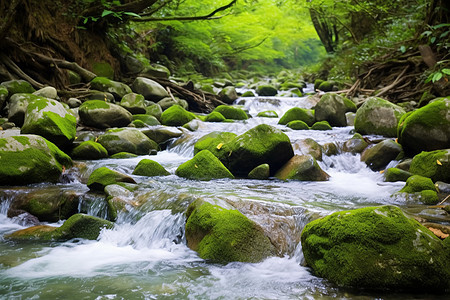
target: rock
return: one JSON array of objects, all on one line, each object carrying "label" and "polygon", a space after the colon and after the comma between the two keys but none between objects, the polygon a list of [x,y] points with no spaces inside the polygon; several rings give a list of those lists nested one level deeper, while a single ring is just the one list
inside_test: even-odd
[{"label": "rock", "polygon": [[137,74],[144,70],[144,65],[142,61],[137,58],[132,54],[128,54],[125,58],[122,65],[126,73],[135,74]]},{"label": "rock", "polygon": [[162,144],[179,137],[182,136],[183,132],[177,128],[169,127],[164,127],[166,126],[162,127],[159,127],[149,128],[142,131],[145,135],[158,144]]},{"label": "rock", "polygon": [[324,130],[322,131],[328,130],[332,130],[332,128],[328,122],[326,121],[319,121],[321,122],[316,122],[312,125],[310,129],[313,130]]},{"label": "rock", "polygon": [[116,101],[114,95],[108,92],[94,91],[93,92],[92,90],[88,92],[88,94],[84,99],[85,101],[90,100],[100,100],[106,102],[114,103]]},{"label": "rock", "polygon": [[32,93],[35,95],[41,97],[52,99],[57,99],[58,95],[57,96],[57,91],[54,87],[48,86],[43,88],[42,88]]},{"label": "rock", "polygon": [[132,93],[132,91],[129,86],[125,84],[120,82],[114,81],[105,77],[95,77],[90,83],[92,89],[95,90],[111,93],[117,101],[119,101],[127,94]]},{"label": "rock", "polygon": [[198,153],[203,150],[208,150],[212,153],[222,161],[226,161],[228,153],[227,148],[227,144],[231,142],[237,135],[235,133],[214,131],[202,137],[195,143],[194,148],[194,155]]},{"label": "rock", "polygon": [[164,98],[169,96],[168,92],[164,89],[164,87],[155,81],[152,80],[144,77],[137,77],[131,86],[132,90],[136,93],[143,95],[146,99],[154,101],[158,101]]},{"label": "rock", "polygon": [[260,96],[274,96],[276,95],[278,91],[277,90],[274,86],[268,85],[259,85],[256,90],[256,93]]},{"label": "rock", "polygon": [[261,164],[253,169],[253,170],[249,172],[248,177],[248,178],[252,179],[256,179],[263,180],[268,179],[270,175],[270,166],[267,164]]},{"label": "rock", "polygon": [[127,175],[110,169],[106,167],[100,167],[92,172],[88,179],[87,186],[92,190],[104,191],[104,189],[107,185],[121,183],[130,183],[134,184],[136,183],[133,178]]},{"label": "rock", "polygon": [[15,123],[18,127],[22,127],[27,109],[29,103],[35,100],[40,99],[44,99],[32,94],[18,93],[20,94],[15,94],[11,96],[9,100],[8,117],[8,121]]},{"label": "rock", "polygon": [[413,112],[406,116],[400,123],[398,127],[398,138],[399,142],[404,148],[406,153],[412,155],[419,153],[422,151],[430,151],[450,148],[450,97],[449,97],[436,100]]},{"label": "rock", "polygon": [[438,150],[429,152],[422,152],[419,154],[415,155],[411,163],[410,168],[411,173],[431,178],[433,182],[440,181],[450,183],[450,149],[446,149],[442,150]]},{"label": "rock", "polygon": [[367,148],[369,144],[359,133],[355,133],[352,138],[344,143],[343,147],[343,151],[345,152],[349,152],[353,154],[360,153],[362,152]]},{"label": "rock", "polygon": [[196,118],[196,116],[192,113],[188,111],[187,111],[182,107],[178,105],[173,105],[162,113],[161,118],[161,122],[163,125],[172,126],[181,126]]},{"label": "rock", "polygon": [[180,165],[177,169],[175,173],[177,176],[195,180],[202,180],[206,181],[214,179],[227,178],[233,179],[234,177],[227,168],[223,165],[221,161],[208,150],[203,150],[198,153],[190,160]]},{"label": "rock", "polygon": [[134,158],[138,156],[138,155],[132,153],[124,152],[120,152],[115,154],[114,154],[110,156],[110,158],[115,159],[121,159]]},{"label": "rock", "polygon": [[407,158],[405,159],[404,159],[399,163],[396,165],[396,168],[403,169],[401,170],[409,171],[411,163],[412,163],[412,158]]},{"label": "rock", "polygon": [[145,114],[146,112],[145,99],[143,95],[138,94],[134,93],[130,93],[123,96],[119,106],[121,106],[128,110],[130,113],[135,114]]},{"label": "rock", "polygon": [[77,238],[93,240],[97,239],[102,229],[110,229],[114,227],[113,223],[109,221],[92,216],[90,216],[83,214],[75,214],[65,221],[61,227],[56,227],[45,225],[34,226],[32,227],[14,232],[6,237],[15,240],[46,240],[44,241],[53,240],[68,240]]},{"label": "rock", "polygon": [[208,122],[222,122],[226,119],[220,112],[214,111],[212,112],[206,116],[205,121]]},{"label": "rock", "polygon": [[80,120],[84,125],[93,127],[98,128],[123,127],[128,125],[132,120],[132,114],[122,107],[118,105],[113,104],[98,100],[91,100],[85,102],[80,106],[79,111]]},{"label": "rock", "polygon": [[145,125],[152,126],[156,126],[161,125],[157,118],[151,115],[143,114],[136,114],[132,116],[133,121],[139,120],[143,122]]},{"label": "rock", "polygon": [[310,129],[308,125],[304,122],[299,120],[293,120],[295,121],[290,121],[286,126],[294,130],[308,130]]},{"label": "rock", "polygon": [[345,101],[343,97],[337,94],[329,93],[322,96],[320,100],[315,107],[315,117],[316,121],[328,121],[331,126],[335,126],[342,127],[347,126],[346,115],[345,115],[348,111],[348,106]]},{"label": "rock", "polygon": [[132,174],[135,175],[146,176],[150,177],[153,176],[166,176],[171,174],[162,166],[157,162],[149,159],[142,159],[135,168]]},{"label": "rock", "polygon": [[369,97],[364,103],[356,112],[355,123],[355,129],[358,133],[365,134],[371,134],[382,135],[388,137],[397,137],[397,126],[401,117],[405,114],[405,111],[400,107],[386,100],[375,97]]},{"label": "rock", "polygon": [[405,185],[400,191],[401,192],[411,193],[418,192],[425,190],[431,190],[436,192],[436,188],[433,183],[433,181],[429,178],[418,175],[413,175],[406,180],[406,184]]},{"label": "rock", "polygon": [[413,174],[407,171],[397,168],[388,168],[384,174],[385,180],[383,181],[390,182],[405,181],[410,177],[413,175]]},{"label": "rock", "polygon": [[259,112],[257,115],[257,117],[276,118],[278,118],[279,117],[277,113],[275,111],[271,110],[270,110],[268,111]]},{"label": "rock", "polygon": [[68,167],[72,166],[72,160],[52,143],[37,135],[22,135],[18,136],[12,136],[4,138],[0,138],[0,185],[24,185],[33,183],[48,182],[57,182],[62,173],[63,166]]},{"label": "rock", "polygon": [[356,115],[356,113],[352,112],[348,112],[345,114],[346,118],[347,126],[354,126],[355,119]]},{"label": "rock", "polygon": [[39,135],[54,143],[60,148],[67,147],[74,139],[76,135],[76,118],[58,101],[45,98],[40,98],[29,102],[26,113],[24,123],[21,129],[21,134],[34,134]]},{"label": "rock", "polygon": [[240,96],[243,97],[255,97],[255,94],[251,91],[247,91],[245,92]]},{"label": "rock", "polygon": [[3,108],[7,98],[8,98],[9,93],[6,87],[0,85],[0,113]]},{"label": "rock", "polygon": [[218,112],[222,114],[226,119],[239,120],[244,120],[248,119],[248,117],[245,111],[240,108],[232,106],[223,105],[219,105],[219,106],[215,108],[213,112]]},{"label": "rock", "polygon": [[380,170],[387,166],[389,162],[397,158],[397,157],[402,151],[401,145],[391,140],[384,140],[373,147],[365,149],[361,156],[361,161],[365,162],[367,166],[371,169],[375,171]]},{"label": "rock", "polygon": [[238,99],[238,96],[236,92],[235,87],[231,86],[226,86],[228,87],[224,87],[219,93],[220,98],[224,103],[231,104],[236,100]]},{"label": "rock", "polygon": [[71,108],[76,108],[82,105],[82,101],[76,98],[69,98],[67,101],[67,103],[70,109]]},{"label": "rock", "polygon": [[187,101],[178,98],[166,97],[157,102],[157,104],[161,107],[162,111],[164,111],[170,107],[174,105],[179,105],[185,109],[186,110],[188,110],[189,107]]},{"label": "rock", "polygon": [[294,150],[298,150],[304,155],[311,155],[315,159],[321,161],[322,161],[322,148],[317,142],[310,138],[306,138],[306,139],[296,141],[293,145]]},{"label": "rock", "polygon": [[140,155],[147,155],[154,151],[158,149],[157,143],[150,139],[143,133],[140,130],[131,128],[119,128],[109,130],[103,135],[98,138],[98,143],[105,147],[109,155],[112,155],[121,152],[126,152],[135,154]]},{"label": "rock", "polygon": [[99,61],[101,62],[94,62],[92,65],[92,70],[97,76],[101,77],[105,77],[112,80],[114,79],[114,70],[110,63],[103,61]]},{"label": "rock", "polygon": [[282,166],[274,176],[279,179],[284,180],[314,181],[327,181],[330,177],[327,173],[322,170],[315,159],[310,155],[295,155],[283,166]]},{"label": "rock", "polygon": [[161,120],[161,116],[163,111],[160,105],[156,104],[152,104],[146,107],[146,114],[151,115],[158,119],[159,121]]},{"label": "rock", "polygon": [[234,175],[245,176],[253,169],[259,165],[266,163],[269,164],[271,172],[275,172],[283,165],[294,155],[291,143],[289,137],[284,133],[274,127],[265,124],[261,124],[234,138],[226,147],[225,164]]},{"label": "rock", "polygon": [[169,78],[170,74],[171,76],[170,70],[166,67],[162,65],[158,64],[153,64],[149,66],[146,66],[144,71],[142,73],[151,77],[164,78]]},{"label": "rock", "polygon": [[29,82],[22,80],[12,80],[10,81],[6,81],[1,83],[0,85],[6,88],[10,97],[15,94],[21,93],[25,93],[30,94],[34,92],[35,92],[35,90]]},{"label": "rock", "polygon": [[188,247],[197,252],[201,258],[218,262],[225,263],[236,261],[245,262],[258,262],[275,254],[275,249],[268,238],[264,233],[260,226],[246,217],[237,210],[233,209],[229,209],[216,205],[211,204],[199,199],[190,204],[187,210],[186,215],[187,220],[185,230],[187,243]]},{"label": "rock", "polygon": [[324,92],[331,92],[333,90],[333,86],[334,86],[332,82],[327,81],[323,81],[318,87],[318,89]]},{"label": "rock", "polygon": [[450,194],[450,184],[441,181],[437,181],[435,184],[435,186],[438,192],[441,193]]},{"label": "rock", "polygon": [[340,286],[367,289],[420,290],[434,292],[443,291],[450,287],[450,271],[448,250],[440,240],[430,231],[412,218],[408,217],[398,208],[394,206],[383,206],[379,207],[370,207],[347,211],[338,212],[312,222],[306,225],[301,236],[302,249],[307,265],[311,267],[318,276],[323,277]]},{"label": "rock", "polygon": [[323,154],[327,156],[331,156],[339,154],[338,148],[335,143],[326,143],[321,147],[322,149]]},{"label": "rock", "polygon": [[280,118],[278,124],[285,125],[290,122],[292,121],[299,120],[304,122],[309,126],[310,126],[315,122],[314,111],[312,110],[295,107],[290,109]]},{"label": "rock", "polygon": [[92,141],[84,141],[73,149],[71,152],[71,157],[75,159],[88,160],[96,160],[106,158],[108,157],[108,153],[106,149],[99,143]]}]

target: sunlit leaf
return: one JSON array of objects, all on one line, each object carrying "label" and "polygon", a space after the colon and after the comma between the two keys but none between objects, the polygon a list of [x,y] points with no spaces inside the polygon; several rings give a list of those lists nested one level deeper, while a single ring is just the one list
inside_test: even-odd
[{"label": "sunlit leaf", "polygon": [[109,10],[103,10],[102,15],[101,13],[101,17],[104,17],[114,13],[113,11]]},{"label": "sunlit leaf", "polygon": [[442,164],[438,159],[436,162],[437,164],[442,166]]},{"label": "sunlit leaf", "polygon": [[433,83],[439,81],[443,76],[444,75],[440,72],[436,72],[436,74],[435,72],[432,79]]}]

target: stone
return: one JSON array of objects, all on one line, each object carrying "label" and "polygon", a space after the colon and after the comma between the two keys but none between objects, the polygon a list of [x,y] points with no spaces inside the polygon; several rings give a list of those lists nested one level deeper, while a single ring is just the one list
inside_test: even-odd
[{"label": "stone", "polygon": [[305,109],[297,107],[296,107],[289,109],[280,119],[278,123],[278,124],[285,125],[288,123],[292,121],[299,120],[304,122],[309,126],[313,125],[314,121],[315,123],[314,111],[309,109]]},{"label": "stone", "polygon": [[132,128],[120,128],[108,130],[104,135],[102,135],[98,138],[98,142],[107,150],[109,155],[112,155],[121,152],[126,152],[135,154],[140,155],[149,155],[153,151],[158,149],[157,143],[152,140],[139,130]]},{"label": "stone", "polygon": [[120,127],[127,126],[132,120],[132,114],[124,108],[118,105],[117,105],[99,100],[90,100],[85,102],[80,106],[79,110],[79,114],[81,122],[85,125],[103,129],[113,127]]},{"label": "stone", "polygon": [[258,113],[257,116],[258,117],[273,118],[277,118],[279,117],[277,113],[275,111],[271,110],[267,111],[263,111]]},{"label": "stone", "polygon": [[166,67],[162,65],[158,64],[151,64],[150,66],[146,66],[142,73],[151,77],[164,78],[169,78],[170,74],[171,76],[170,70]]},{"label": "stone", "polygon": [[299,120],[293,120],[295,121],[291,121],[285,125],[287,126],[287,127],[293,130],[308,130],[310,129],[308,125],[304,122]]},{"label": "stone", "polygon": [[73,159],[90,160],[96,160],[106,158],[108,157],[108,151],[99,143],[92,141],[84,141],[73,149],[71,152],[71,156]]},{"label": "stone", "polygon": [[172,127],[158,126],[159,127],[148,128],[142,131],[145,135],[158,144],[162,144],[179,137],[182,136],[183,132],[177,128]]},{"label": "stone", "polygon": [[401,117],[406,113],[401,107],[381,98],[373,97],[369,97],[364,103],[356,112],[355,123],[355,130],[361,134],[372,134],[381,135],[387,137],[397,137],[397,126]]},{"label": "stone", "polygon": [[115,97],[112,93],[99,91],[92,90],[90,91],[89,91],[87,95],[84,99],[85,101],[92,100],[100,100],[106,102],[115,103],[116,101]]},{"label": "stone", "polygon": [[255,93],[254,95],[253,91],[248,91],[244,92],[241,96],[242,97],[255,97]]},{"label": "stone", "polygon": [[163,125],[172,126],[182,126],[190,121],[197,118],[196,117],[193,113],[187,111],[182,107],[178,105],[173,105],[164,111],[161,116],[161,122]]},{"label": "stone", "polygon": [[362,153],[369,145],[369,144],[359,133],[355,133],[350,140],[346,141],[343,146],[343,151],[353,153],[351,154]]},{"label": "stone", "polygon": [[327,181],[330,176],[324,171],[320,167],[315,159],[310,155],[295,155],[283,166],[276,172],[274,176],[279,179],[284,180],[312,181]]},{"label": "stone", "polygon": [[159,121],[161,120],[161,116],[163,111],[160,105],[155,103],[155,104],[148,105],[146,108],[146,114],[151,115],[158,119]]},{"label": "stone", "polygon": [[105,77],[95,77],[90,83],[91,89],[100,91],[105,92],[111,93],[117,101],[119,101],[127,94],[132,93],[132,92],[131,88],[127,85],[123,83],[116,81],[114,81]]},{"label": "stone", "polygon": [[305,260],[317,276],[323,277],[340,286],[363,289],[394,290],[417,290],[434,292],[443,291],[450,287],[450,272],[448,248],[430,231],[412,218],[405,215],[397,206],[382,206],[380,207],[368,207],[354,210],[337,212],[323,218],[313,221],[306,225],[301,235],[301,243]]},{"label": "stone", "polygon": [[10,97],[15,94],[21,93],[25,93],[30,94],[34,92],[35,92],[35,90],[30,83],[24,80],[9,80],[11,81],[6,81],[1,83],[0,85],[6,88]]},{"label": "stone", "polygon": [[269,178],[270,174],[270,166],[267,164],[261,164],[249,172],[248,177],[248,178],[253,179],[265,180]]},{"label": "stone", "polygon": [[142,159],[135,168],[132,174],[134,175],[147,176],[149,177],[154,176],[166,176],[171,174],[161,165],[157,162],[153,160],[147,159]]},{"label": "stone", "polygon": [[224,103],[231,104],[236,100],[238,99],[238,95],[237,95],[235,87],[231,86],[226,86],[228,87],[224,87],[219,93],[220,98]]},{"label": "stone", "polygon": [[248,119],[248,117],[245,111],[238,107],[224,105],[220,105],[215,108],[213,112],[217,112],[222,114],[226,119],[239,120],[244,120]]},{"label": "stone", "polygon": [[89,177],[87,184],[88,187],[92,190],[104,191],[104,189],[107,185],[121,183],[130,183],[134,184],[136,183],[133,178],[127,175],[110,169],[106,167],[101,167],[94,170]]},{"label": "stone", "polygon": [[389,182],[405,181],[410,177],[413,175],[413,174],[407,171],[397,168],[388,168],[384,173],[384,181]]},{"label": "stone", "polygon": [[178,105],[182,107],[186,110],[188,110],[189,106],[187,102],[185,100],[173,97],[165,97],[157,102],[157,104],[161,107],[162,111],[164,111],[170,107],[174,105]]},{"label": "stone", "polygon": [[342,127],[347,126],[346,114],[348,110],[347,104],[345,102],[343,97],[337,94],[329,93],[322,96],[320,100],[315,107],[315,117],[316,121],[326,121],[332,126]]},{"label": "stone", "polygon": [[388,139],[381,142],[374,146],[375,147],[367,148],[361,155],[361,161],[365,162],[368,167],[373,170],[376,171],[380,170],[387,166],[390,161],[395,160],[402,151],[402,146],[394,141]]},{"label": "stone", "polygon": [[132,153],[124,152],[121,152],[114,154],[110,156],[110,158],[115,159],[125,159],[138,157],[138,155]]},{"label": "stone", "polygon": [[431,190],[436,192],[436,188],[433,183],[433,181],[429,178],[418,175],[414,175],[407,178],[405,186],[399,191],[401,192],[412,193],[419,192],[425,190]]},{"label": "stone", "polygon": [[208,122],[222,122],[226,119],[220,112],[214,111],[212,112],[206,116],[205,121]]},{"label": "stone", "polygon": [[259,85],[256,89],[256,93],[260,96],[274,96],[276,95],[278,91],[277,90],[274,86],[265,84],[267,85]]},{"label": "stone", "polygon": [[11,96],[9,100],[8,117],[8,121],[15,123],[18,127],[22,127],[24,123],[26,111],[29,103],[35,100],[40,99],[44,99],[32,94],[18,93]]},{"label": "stone", "polygon": [[339,151],[337,145],[334,143],[329,142],[331,143],[326,143],[321,147],[322,149],[322,153],[327,156],[339,155]]},{"label": "stone", "polygon": [[82,105],[82,101],[76,98],[69,98],[67,101],[67,103],[70,109],[71,108],[77,108]]},{"label": "stone", "polygon": [[208,181],[214,179],[228,178],[233,179],[234,177],[230,171],[223,165],[221,161],[208,150],[202,150],[195,155],[192,159],[180,165],[177,169],[175,173],[177,176],[189,179],[198,180]]},{"label": "stone", "polygon": [[0,86],[0,113],[3,108],[5,103],[6,103],[6,99],[8,98],[9,93],[7,88],[1,85]]},{"label": "stone", "polygon": [[237,135],[235,133],[214,131],[202,137],[195,143],[194,148],[194,155],[198,153],[203,150],[208,150],[212,153],[222,161],[225,161],[228,154],[227,148],[227,144],[231,142]]},{"label": "stone", "polygon": [[197,252],[201,258],[218,262],[225,263],[237,261],[242,262],[259,262],[266,258],[274,255],[276,251],[269,239],[264,233],[261,227],[249,219],[237,210],[232,208],[226,208],[198,199],[189,205],[186,214],[187,219],[185,228],[187,244],[189,248]]},{"label": "stone", "polygon": [[110,63],[103,61],[99,61],[101,62],[94,62],[92,65],[92,70],[97,76],[101,77],[105,77],[112,80],[114,79],[114,73],[115,73],[113,68]]},{"label": "stone", "polygon": [[315,122],[311,127],[310,129],[313,130],[321,130],[323,131],[328,130],[332,130],[332,128],[328,122],[326,121],[318,121],[320,122]]},{"label": "stone", "polygon": [[311,155],[315,159],[321,161],[322,161],[322,147],[314,140],[310,138],[306,138],[306,139],[296,141],[293,145],[294,150],[299,150],[300,153],[304,155]]},{"label": "stone", "polygon": [[333,89],[334,84],[331,82],[327,81],[323,81],[318,87],[318,89],[324,92],[331,92]]},{"label": "stone", "polygon": [[164,87],[155,81],[152,80],[144,77],[137,77],[134,81],[131,86],[132,90],[136,93],[143,95],[146,99],[154,101],[158,101],[164,98],[169,96],[168,92],[164,89]]},{"label": "stone", "polygon": [[72,166],[72,160],[54,144],[37,135],[21,135],[19,136],[11,136],[0,139],[0,185],[22,185],[45,182],[58,182],[64,167],[68,168]]},{"label": "stone", "polygon": [[442,150],[437,150],[428,152],[424,151],[414,156],[412,161],[410,167],[409,171],[414,174],[423,176],[431,178],[433,182],[440,181],[450,183],[450,149],[444,149]]},{"label": "stone", "polygon": [[139,120],[143,122],[145,125],[152,126],[157,126],[161,125],[157,118],[151,115],[143,114],[136,114],[132,116],[133,121]]},{"label": "stone", "polygon": [[128,110],[130,113],[135,114],[145,114],[146,112],[145,99],[143,95],[138,94],[134,93],[130,93],[123,96],[120,102],[120,106],[121,106]]},{"label": "stone", "polygon": [[56,88],[49,86],[42,88],[32,93],[35,95],[41,97],[52,99],[56,100],[58,97]]}]

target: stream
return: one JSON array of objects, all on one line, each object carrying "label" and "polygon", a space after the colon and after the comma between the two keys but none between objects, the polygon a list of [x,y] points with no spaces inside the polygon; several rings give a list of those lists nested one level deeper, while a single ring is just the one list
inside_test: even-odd
[{"label": "stream", "polygon": [[[4,238],[8,233],[25,228],[19,220],[6,217],[10,203],[19,194],[41,189],[54,189],[74,191],[80,195],[79,211],[106,218],[104,196],[89,193],[86,185],[80,182],[80,178],[87,178],[94,169],[104,166],[130,175],[140,159],[148,158],[157,161],[173,174],[180,164],[192,158],[194,144],[199,138],[213,131],[227,131],[241,134],[259,124],[265,123],[283,130],[293,142],[310,137],[320,144],[333,142],[339,145],[353,136],[353,127],[334,128],[330,131],[294,131],[277,124],[279,118],[260,118],[255,115],[263,110],[275,110],[279,116],[294,106],[311,108],[305,97],[296,98],[256,97],[238,99],[237,103],[244,106],[253,118],[232,123],[203,123],[196,132],[188,132],[156,155],[124,159],[107,159],[95,161],[85,161],[86,167],[68,183],[31,185],[26,187],[0,187],[0,299],[328,299],[332,298],[351,299],[403,299],[407,298],[426,299],[430,296],[389,293],[384,294],[338,288],[325,280],[314,276],[309,268],[302,265],[303,258],[298,236],[305,224],[314,219],[336,211],[376,205],[394,204],[406,209],[418,209],[398,200],[391,199],[390,195],[400,189],[405,183],[384,183],[382,173],[370,171],[358,156],[346,153],[324,158],[319,164],[331,177],[327,182],[310,182],[270,180],[225,179],[206,182],[188,180],[172,175],[164,177],[151,177],[133,176],[140,187],[129,196],[130,204],[125,211],[120,213],[114,229],[103,230],[97,241],[77,239],[66,242],[13,242]],[[184,235],[185,209],[197,197],[214,199],[219,198],[234,203],[247,216],[265,226],[279,225],[278,231],[288,235],[278,237],[286,243],[284,257],[271,257],[259,263],[231,263],[224,265],[205,261],[187,247]],[[62,222],[48,225],[60,226]],[[295,154],[302,154],[297,148]]]}]

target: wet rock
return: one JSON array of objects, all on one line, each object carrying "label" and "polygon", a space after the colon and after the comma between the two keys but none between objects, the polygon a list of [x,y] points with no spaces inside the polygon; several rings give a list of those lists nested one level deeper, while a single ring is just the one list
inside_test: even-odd
[{"label": "wet rock", "polygon": [[450,148],[450,97],[438,99],[415,111],[409,114],[403,118],[398,126],[398,138],[399,142],[404,147],[406,154],[416,154],[422,151],[430,151]]},{"label": "wet rock", "polygon": [[104,189],[107,185],[121,183],[130,183],[134,184],[136,183],[133,178],[127,175],[110,169],[106,167],[100,167],[92,172],[87,182],[87,186],[92,190],[104,191]]},{"label": "wet rock", "polygon": [[272,110],[268,110],[270,111],[263,111],[258,113],[257,116],[257,117],[274,118],[278,118],[278,114],[274,111]]},{"label": "wet rock", "polygon": [[435,184],[435,186],[437,190],[439,193],[450,194],[450,184],[441,181],[437,181]]},{"label": "wet rock", "polygon": [[253,91],[248,91],[244,92],[241,96],[242,97],[255,97],[255,93],[254,95]]},{"label": "wet rock", "polygon": [[214,111],[212,112],[206,116],[205,121],[208,122],[222,122],[226,119],[220,112]]},{"label": "wet rock", "polygon": [[235,87],[231,86],[226,86],[228,87],[224,87],[219,93],[219,95],[222,101],[228,104],[232,104],[234,101],[238,99],[238,96],[236,92]]},{"label": "wet rock", "polygon": [[428,152],[422,152],[419,154],[415,155],[411,163],[410,168],[411,173],[431,178],[433,182],[440,181],[450,183],[450,149],[443,150],[439,150]]},{"label": "wet rock", "polygon": [[100,100],[106,102],[112,103],[116,102],[115,100],[115,96],[112,94],[108,92],[104,92],[100,91],[91,90],[87,93],[89,94],[84,98],[85,101],[92,100]]},{"label": "wet rock", "polygon": [[21,185],[44,182],[57,182],[63,170],[63,166],[68,167],[72,166],[72,159],[60,150],[52,143],[37,135],[20,135],[0,138],[0,185]]},{"label": "wet rock", "polygon": [[10,207],[7,214],[8,218],[12,218],[14,222],[19,224],[22,226],[35,226],[40,224],[40,222],[38,218],[27,212],[23,210],[15,209],[11,209]]},{"label": "wet rock", "polygon": [[332,128],[328,122],[326,121],[319,121],[321,122],[316,122],[312,125],[310,129],[313,130],[324,130],[322,131],[328,130],[332,130]]},{"label": "wet rock", "polygon": [[270,166],[267,164],[261,164],[249,172],[248,177],[248,178],[252,179],[256,179],[263,180],[268,179],[270,175]]},{"label": "wet rock", "polygon": [[132,93],[132,91],[129,86],[125,84],[120,82],[114,81],[105,77],[95,77],[90,83],[92,89],[95,90],[111,93],[117,101],[119,101],[127,94]]},{"label": "wet rock", "polygon": [[167,142],[172,139],[174,139],[180,137],[183,133],[182,131],[177,128],[161,126],[162,127],[159,127],[149,128],[142,131],[145,135],[158,144],[162,144]]},{"label": "wet rock", "polygon": [[324,155],[329,156],[337,155],[339,153],[338,148],[335,143],[327,143],[323,145],[322,146],[322,151]]},{"label": "wet rock", "polygon": [[295,107],[290,109],[280,118],[278,124],[285,125],[290,122],[292,121],[299,120],[304,122],[309,126],[310,126],[315,122],[314,111],[312,110]]},{"label": "wet rock", "polygon": [[347,126],[354,126],[355,116],[356,118],[356,113],[352,112],[348,112],[345,114],[346,118]]},{"label": "wet rock", "polygon": [[398,208],[394,206],[381,206],[338,212],[312,222],[306,225],[301,237],[302,248],[306,262],[318,276],[324,277],[340,286],[374,289],[386,289],[425,290],[433,292],[442,291],[450,287],[450,271],[448,250],[443,243],[427,229],[412,218],[408,217]]},{"label": "wet rock", "polygon": [[145,100],[144,96],[139,94],[134,93],[130,93],[123,96],[120,102],[120,106],[121,106],[128,110],[130,113],[135,114],[144,114],[146,113]]},{"label": "wet rock", "polygon": [[115,154],[114,154],[110,156],[110,158],[115,159],[121,159],[134,158],[138,156],[138,155],[132,153],[124,152],[120,152]]},{"label": "wet rock", "polygon": [[349,152],[353,154],[359,153],[363,152],[368,146],[369,144],[359,133],[355,133],[352,138],[344,143],[343,147],[343,151],[345,152]]},{"label": "wet rock", "polygon": [[299,120],[295,120],[286,124],[287,127],[294,130],[308,130],[310,129],[308,125],[304,122]]},{"label": "wet rock", "polygon": [[186,110],[188,110],[189,106],[187,102],[185,100],[173,97],[166,97],[157,102],[157,104],[161,107],[162,111],[164,111],[174,105],[178,105],[182,107]]},{"label": "wet rock", "polygon": [[80,100],[76,98],[69,98],[67,101],[67,103],[70,109],[71,108],[77,108],[82,105],[82,104],[81,100]]},{"label": "wet rock", "polygon": [[397,126],[401,117],[405,114],[405,111],[400,107],[386,100],[375,97],[370,97],[365,102],[356,112],[355,123],[355,129],[358,133],[365,134],[373,134],[382,135],[388,137],[397,137]]},{"label": "wet rock", "polygon": [[333,93],[329,93],[322,96],[320,100],[315,107],[315,121],[327,121],[331,126],[335,126],[342,127],[347,126],[347,123],[345,114],[349,111],[347,105],[342,96]]},{"label": "wet rock", "polygon": [[128,125],[132,120],[132,114],[122,107],[118,105],[113,104],[98,100],[92,100],[84,102],[80,107],[79,110],[80,121],[85,125],[103,129],[105,128],[116,127],[123,127]]},{"label": "wet rock", "polygon": [[396,165],[396,168],[407,171],[409,171],[411,163],[412,163],[412,159],[410,158],[408,158],[401,161],[401,162]]},{"label": "wet rock", "polygon": [[277,90],[274,86],[270,85],[259,85],[256,89],[256,93],[260,96],[274,96],[276,95],[278,91]]},{"label": "wet rock", "polygon": [[103,135],[98,138],[98,142],[107,149],[109,156],[121,152],[126,152],[135,154],[140,155],[148,155],[154,150],[158,149],[157,143],[150,139],[143,133],[140,130],[131,128],[120,128],[109,130]]},{"label": "wet rock", "polygon": [[134,122],[138,120],[142,122],[146,125],[151,126],[156,126],[161,125],[157,118],[151,115],[143,114],[136,114],[132,116]]},{"label": "wet rock", "polygon": [[42,88],[32,93],[35,95],[41,97],[52,99],[57,99],[58,95],[57,96],[57,91],[54,87],[48,86],[43,88]]},{"label": "wet rock", "polygon": [[283,166],[280,168],[274,176],[279,179],[284,180],[312,181],[327,181],[330,177],[327,173],[322,170],[315,159],[310,155],[295,155]]},{"label": "wet rock", "polygon": [[413,175],[406,180],[406,184],[405,185],[400,191],[401,192],[411,193],[418,192],[425,190],[429,190],[434,191],[436,192],[436,188],[433,183],[431,179],[429,178],[418,175]]},{"label": "wet rock", "polygon": [[166,176],[171,174],[161,165],[157,162],[149,159],[142,159],[137,165],[134,170],[132,174],[134,175],[147,176],[151,177],[152,176]]},{"label": "wet rock", "polygon": [[234,177],[230,171],[223,165],[221,161],[208,150],[202,150],[195,155],[192,159],[180,165],[177,169],[175,173],[177,176],[189,179],[197,180],[201,180],[208,181],[213,179],[228,178],[234,179]]},{"label": "wet rock", "polygon": [[152,80],[144,77],[137,77],[131,86],[132,90],[136,93],[143,95],[146,99],[154,101],[158,101],[164,98],[169,96],[168,92],[164,89],[164,87],[155,81]]},{"label": "wet rock", "polygon": [[162,113],[161,118],[161,122],[163,125],[172,126],[182,126],[190,121],[197,118],[196,117],[193,113],[187,111],[182,107],[178,105],[173,105]]},{"label": "wet rock", "polygon": [[317,142],[310,138],[305,139],[296,141],[293,145],[294,150],[299,150],[300,153],[304,155],[311,155],[315,159],[321,161],[322,161],[322,148]]},{"label": "wet rock", "polygon": [[161,120],[161,116],[163,111],[160,105],[158,104],[151,104],[146,107],[146,114],[151,115],[158,119],[159,121]]},{"label": "wet rock", "polygon": [[108,151],[99,143],[92,141],[84,141],[73,149],[71,152],[71,157],[75,159],[88,160],[96,160],[106,158],[108,157]]},{"label": "wet rock", "polygon": [[35,100],[40,99],[44,99],[32,94],[18,93],[20,94],[15,94],[11,96],[8,102],[9,103],[8,114],[8,121],[15,123],[18,127],[22,127],[24,123],[25,116],[27,109],[29,103]]},{"label": "wet rock", "polygon": [[35,90],[30,83],[24,80],[12,80],[10,81],[6,81],[1,83],[0,85],[6,88],[8,91],[9,96],[20,93],[31,93],[35,92]]},{"label": "wet rock", "polygon": [[384,174],[385,180],[387,182],[389,182],[406,181],[407,179],[413,175],[413,174],[407,171],[397,168],[388,168]]},{"label": "wet rock", "polygon": [[240,108],[231,106],[224,105],[220,105],[214,109],[214,112],[218,112],[222,114],[226,119],[239,120],[244,120],[248,119],[248,117],[245,111]]},{"label": "wet rock", "polygon": [[227,144],[231,142],[237,135],[235,133],[214,131],[202,137],[195,143],[194,148],[194,155],[203,150],[208,150],[212,153],[222,161],[225,161],[226,157],[228,154],[227,148],[228,148]]},{"label": "wet rock", "polygon": [[260,226],[246,217],[237,210],[209,203],[202,200],[198,199],[189,206],[186,215],[187,219],[186,224],[186,238],[188,247],[197,252],[201,258],[215,261],[225,263],[236,261],[245,262],[258,262],[266,258],[275,254],[275,249],[268,238],[264,233]]},{"label": "wet rock", "polygon": [[367,166],[371,169],[375,171],[380,170],[387,166],[389,162],[397,158],[397,157],[402,151],[401,145],[391,140],[384,140],[373,147],[365,149],[361,156],[361,161],[365,162]]}]

